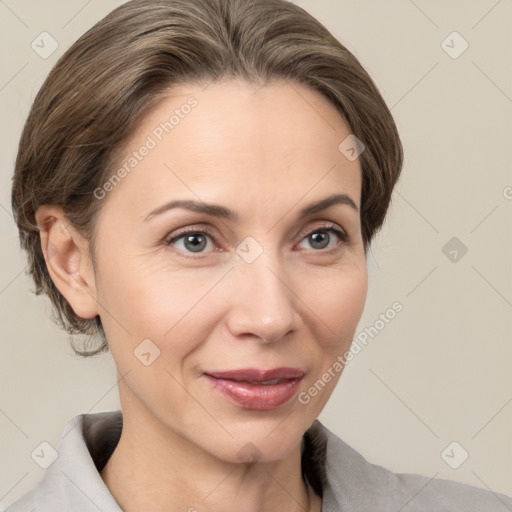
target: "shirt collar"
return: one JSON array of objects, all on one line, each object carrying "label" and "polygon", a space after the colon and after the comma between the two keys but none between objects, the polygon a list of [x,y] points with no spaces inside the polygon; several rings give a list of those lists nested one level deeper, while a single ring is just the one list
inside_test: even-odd
[{"label": "shirt collar", "polygon": [[[75,416],[65,427],[57,447],[58,456],[54,463],[47,469],[44,477],[35,490],[36,510],[43,512],[54,512],[58,510],[80,510],[86,512],[122,512],[119,506],[101,477],[100,473],[118,443],[121,433],[123,420],[121,410],[96,413],[86,413]],[[328,438],[333,435],[316,419],[309,429],[304,433],[302,444],[302,473],[318,495],[323,497],[322,511],[339,510],[335,494],[331,485],[332,481],[326,461],[328,457]]]}]

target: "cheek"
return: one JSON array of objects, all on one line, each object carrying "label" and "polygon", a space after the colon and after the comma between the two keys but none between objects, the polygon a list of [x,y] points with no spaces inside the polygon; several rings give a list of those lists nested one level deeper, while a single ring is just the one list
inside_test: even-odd
[{"label": "cheek", "polygon": [[355,332],[363,311],[367,293],[367,277],[366,266],[361,265],[332,275],[330,279],[322,281],[322,286],[318,286],[314,292],[310,291],[307,301],[311,309],[310,318],[316,317],[317,330],[314,335],[317,351],[317,357],[312,359],[312,371],[297,398],[299,404],[307,409],[312,416],[317,417],[323,409],[336,386],[344,369],[345,356],[351,345]]},{"label": "cheek", "polygon": [[[325,346],[330,352],[339,350],[351,343],[357,326],[363,312],[367,294],[367,271],[365,265],[351,265],[350,267],[335,271],[316,280],[309,280],[309,285],[304,288],[301,298],[310,310],[309,316],[316,316],[320,331],[316,335],[317,339],[324,340]],[[321,330],[324,335],[318,335]]]},{"label": "cheek", "polygon": [[[166,268],[159,268],[158,264],[152,264],[150,268],[125,269],[120,266],[113,268],[107,278],[101,282],[103,291],[100,301],[105,308],[101,318],[114,353],[115,346],[119,346],[119,352],[130,353],[145,339],[150,339],[162,352],[158,362],[167,366],[174,366],[207,337],[211,329],[211,322],[218,316],[216,312],[220,309],[222,301],[212,301],[209,297],[214,295],[215,284],[219,279],[219,274],[211,271],[170,270]],[[132,350],[126,350],[129,344]]]},{"label": "cheek", "polygon": [[348,335],[350,342],[358,324],[363,312],[367,294],[367,277],[366,272],[360,272],[343,279],[339,289],[332,293],[333,300],[330,304],[330,312],[334,321],[339,318],[345,339]]},{"label": "cheek", "polygon": [[[221,297],[226,284],[221,282],[226,268],[169,269],[167,265],[162,267],[153,260],[151,264],[131,265],[127,259],[106,262],[102,269],[99,290],[99,300],[104,310],[101,317],[110,343],[126,346],[129,338],[134,349],[145,338],[151,339],[164,352],[170,350],[178,360],[183,357],[198,343],[208,338],[208,333],[222,316],[225,302]],[[365,259],[352,253],[338,268],[307,269],[307,275],[300,271],[291,285],[299,299],[296,306],[315,339],[320,342],[327,353],[335,352],[351,342],[365,304],[367,289],[367,272]]]}]

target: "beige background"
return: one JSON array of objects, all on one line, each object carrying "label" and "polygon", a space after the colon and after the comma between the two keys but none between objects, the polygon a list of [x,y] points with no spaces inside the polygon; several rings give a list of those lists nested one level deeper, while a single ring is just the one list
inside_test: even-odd
[{"label": "beige background", "polygon": [[[404,309],[372,339],[348,365],[335,392],[319,419],[369,460],[398,472],[415,472],[512,494],[512,231],[512,170],[511,142],[512,138],[512,4],[510,0],[449,1],[404,0],[370,1],[301,0],[296,2],[317,17],[359,58],[377,84],[394,115],[405,146],[405,168],[396,190],[387,223],[375,242],[369,258],[370,288],[365,312],[356,332],[371,326],[397,300]],[[3,250],[0,255],[0,312],[2,324],[0,367],[0,451],[2,458],[0,477],[0,508],[4,508],[35,485],[45,472],[31,459],[31,452],[44,440],[56,446],[64,425],[76,414],[119,408],[114,367],[109,355],[83,361],[73,355],[67,339],[49,320],[49,300],[32,295],[10,208],[10,184],[18,140],[30,103],[52,65],[74,40],[120,2],[108,0],[0,0],[1,67],[0,101],[3,118],[0,127],[0,232]],[[31,43],[43,31],[49,32],[60,47],[45,60],[32,50]],[[454,440],[470,454],[458,469],[451,469],[440,454]],[[451,58],[440,44],[455,30],[470,44],[458,58]],[[453,236],[467,247],[467,253],[454,263],[441,250]],[[461,42],[452,38],[447,41],[457,51]]]}]

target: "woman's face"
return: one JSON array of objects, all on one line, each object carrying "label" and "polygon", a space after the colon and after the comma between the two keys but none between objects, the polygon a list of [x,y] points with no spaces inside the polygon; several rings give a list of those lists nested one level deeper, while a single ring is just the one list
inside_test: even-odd
[{"label": "woman's face", "polygon": [[[173,88],[173,94],[147,116],[129,142],[124,160],[117,162],[121,177],[97,192],[103,208],[97,224],[96,300],[99,313],[120,375],[119,390],[126,424],[147,428],[148,421],[161,432],[168,430],[220,459],[238,462],[248,455],[272,462],[288,455],[323,409],[341,373],[335,363],[349,349],[366,300],[367,272],[360,222],[361,169],[359,159],[348,159],[337,146],[351,133],[333,106],[321,95],[303,86],[282,81],[256,88],[242,81],[228,80],[204,86],[188,84]],[[249,384],[258,374],[234,376],[239,382],[207,375],[243,369],[266,370],[285,367],[295,369],[297,378],[291,381],[292,374],[277,375],[287,379],[277,384]],[[321,210],[301,213],[304,209],[336,194],[343,199]],[[175,200],[195,202],[195,209],[164,207]],[[315,394],[308,391],[318,380]],[[209,204],[210,213],[198,211]],[[270,381],[274,375],[261,376]]]}]

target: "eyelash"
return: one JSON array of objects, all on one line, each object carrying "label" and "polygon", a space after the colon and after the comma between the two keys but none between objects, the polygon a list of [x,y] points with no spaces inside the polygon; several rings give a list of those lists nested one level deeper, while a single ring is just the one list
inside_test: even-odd
[{"label": "eyelash", "polygon": [[[341,241],[333,248],[325,250],[321,249],[318,250],[312,249],[314,252],[328,254],[335,252],[341,249],[341,246],[349,241],[349,238],[347,234],[344,230],[337,229],[334,224],[329,225],[319,226],[309,230],[304,230],[300,233],[301,241],[308,236],[314,233],[321,232],[327,232],[336,234]],[[199,229],[190,230],[190,229],[177,233],[171,237],[165,238],[164,242],[166,246],[168,246],[180,239],[188,235],[198,234],[209,236],[216,244],[216,239],[214,233],[208,228],[201,228]],[[200,256],[188,256],[195,253],[187,253],[187,258],[197,259],[203,257],[199,255],[206,253],[196,253]],[[184,251],[177,250],[181,253]]]}]

